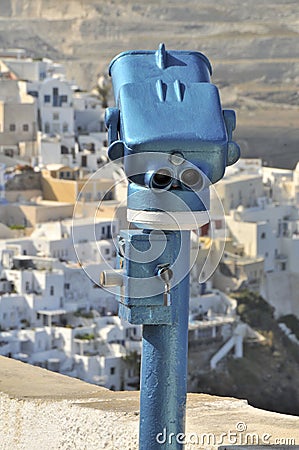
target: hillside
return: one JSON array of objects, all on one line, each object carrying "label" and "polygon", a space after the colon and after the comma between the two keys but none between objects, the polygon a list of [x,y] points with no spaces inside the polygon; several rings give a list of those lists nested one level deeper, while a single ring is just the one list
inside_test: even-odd
[{"label": "hillside", "polygon": [[211,60],[214,70],[214,81],[220,88],[224,106],[236,108],[238,116],[237,138],[242,147],[243,156],[262,156],[267,164],[293,168],[298,159],[299,59],[299,5],[297,0],[287,0],[282,3],[277,0],[256,0],[248,1],[229,0],[222,2],[201,0],[180,2],[176,0],[149,0],[145,2],[110,0],[69,0],[63,3],[56,0],[1,0],[0,5],[0,48],[25,47],[34,57],[46,56],[65,64],[69,79],[74,78],[82,88],[89,89],[95,84],[98,73],[106,72],[110,59],[123,50],[140,48],[155,49],[162,40],[168,48],[198,50],[204,52]]},{"label": "hillside", "polygon": [[[266,337],[264,344],[246,344],[244,350],[244,358],[237,360],[232,357],[228,358],[225,364],[220,365],[218,370],[204,374],[198,374],[197,381],[197,388],[192,391],[247,399],[250,404],[259,408],[288,414],[299,415],[299,382],[298,378],[299,366],[299,355],[298,346],[290,341],[281,330],[273,314],[273,308],[264,300],[256,294],[245,291],[235,295],[238,302],[238,312],[242,320],[247,323]],[[289,317],[288,322],[294,323]],[[295,320],[297,328],[299,322]],[[200,368],[200,361],[197,362]]]}]

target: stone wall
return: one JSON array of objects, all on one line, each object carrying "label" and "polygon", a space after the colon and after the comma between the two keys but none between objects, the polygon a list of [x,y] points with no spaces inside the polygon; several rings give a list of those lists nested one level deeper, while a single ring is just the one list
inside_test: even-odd
[{"label": "stone wall", "polygon": [[21,173],[16,174],[11,178],[7,181],[5,187],[6,191],[15,191],[36,190],[41,191],[42,187],[41,186],[41,172],[35,172],[32,170],[26,170]]},{"label": "stone wall", "polygon": [[[86,450],[132,450],[138,448],[139,396],[138,392],[114,392],[68,377],[0,356],[0,450],[52,450],[60,449],[71,450],[75,449]],[[239,444],[241,439],[259,439],[259,444],[270,443],[299,443],[299,418],[258,410],[248,405],[246,401],[198,394],[189,394],[187,406],[187,422],[186,439],[192,442],[186,445],[187,450],[198,449],[216,449],[221,442],[221,434],[226,433],[223,444],[233,444],[232,440]],[[163,423],[157,432],[163,433]]]}]

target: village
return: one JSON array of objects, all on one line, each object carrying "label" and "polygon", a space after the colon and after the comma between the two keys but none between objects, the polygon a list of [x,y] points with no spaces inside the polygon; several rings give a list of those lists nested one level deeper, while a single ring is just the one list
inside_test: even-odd
[{"label": "village", "polygon": [[[67,80],[63,66],[48,59],[33,60],[20,48],[0,52],[0,354],[114,390],[138,390],[142,332],[140,326],[129,324],[117,317],[117,303],[112,292],[103,289],[99,281],[100,273],[107,268],[114,268],[116,263],[116,239],[120,230],[129,227],[126,218],[126,181],[119,167],[108,162],[106,129],[104,121],[105,105],[103,79],[97,91],[83,92],[74,81]],[[227,170],[224,178],[211,191],[212,198],[209,224],[192,232],[191,253],[192,264],[189,327],[189,343],[204,341],[217,344],[207,363],[211,370],[216,370],[219,363],[229,354],[242,359],[245,340],[259,341],[264,338],[239,319],[235,301],[229,294],[244,289],[261,294],[274,309],[276,317],[293,315],[299,318],[299,304],[297,294],[299,286],[299,164],[292,170],[264,166],[261,159],[243,159]],[[293,331],[284,326],[283,330],[294,343],[299,343]]]}]

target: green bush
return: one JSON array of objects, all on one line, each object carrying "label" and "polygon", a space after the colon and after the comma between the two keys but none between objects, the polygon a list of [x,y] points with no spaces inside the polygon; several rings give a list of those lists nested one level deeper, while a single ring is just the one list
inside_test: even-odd
[{"label": "green bush", "polygon": [[267,331],[270,330],[273,324],[274,316],[274,308],[265,300],[258,294],[254,292],[248,290],[244,290],[231,295],[238,301],[237,311],[242,321],[248,324],[254,328]]},{"label": "green bush", "polygon": [[290,315],[286,315],[279,318],[279,322],[282,323],[283,323],[294,333],[298,340],[299,338],[299,322],[298,318],[294,315],[292,314],[288,314]]},{"label": "green bush", "polygon": [[78,309],[74,314],[75,317],[81,317],[85,318],[90,319],[94,318],[94,315],[92,311],[87,311],[83,309]]},{"label": "green bush", "polygon": [[75,337],[76,339],[87,340],[93,340],[95,337],[96,336],[92,333],[85,333],[83,334],[76,334]]},{"label": "green bush", "polygon": [[24,225],[20,225],[14,224],[16,225],[11,225],[9,228],[12,230],[24,230],[26,227]]}]

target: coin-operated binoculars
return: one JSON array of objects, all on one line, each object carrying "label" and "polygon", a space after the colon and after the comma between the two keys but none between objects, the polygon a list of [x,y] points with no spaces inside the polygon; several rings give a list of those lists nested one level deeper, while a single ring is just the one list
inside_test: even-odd
[{"label": "coin-operated binoculars", "polygon": [[[207,58],[199,52],[181,51],[167,51],[162,43],[157,51],[130,51],[119,54],[110,64],[116,107],[106,109],[106,123],[108,130],[110,159],[121,163],[128,179],[127,220],[135,225],[135,229],[121,231],[118,240],[118,270],[101,273],[101,285],[106,286],[118,286],[119,315],[133,324],[143,324],[143,341],[141,373],[140,420],[140,450],[183,449],[182,434],[185,428],[187,373],[188,319],[190,255],[190,231],[200,227],[209,221],[209,186],[222,178],[226,167],[236,162],[240,153],[238,145],[232,141],[232,133],[235,127],[235,113],[229,110],[222,110],[217,87],[210,83],[211,67]],[[167,438],[160,442],[161,430],[167,430]]]}]

